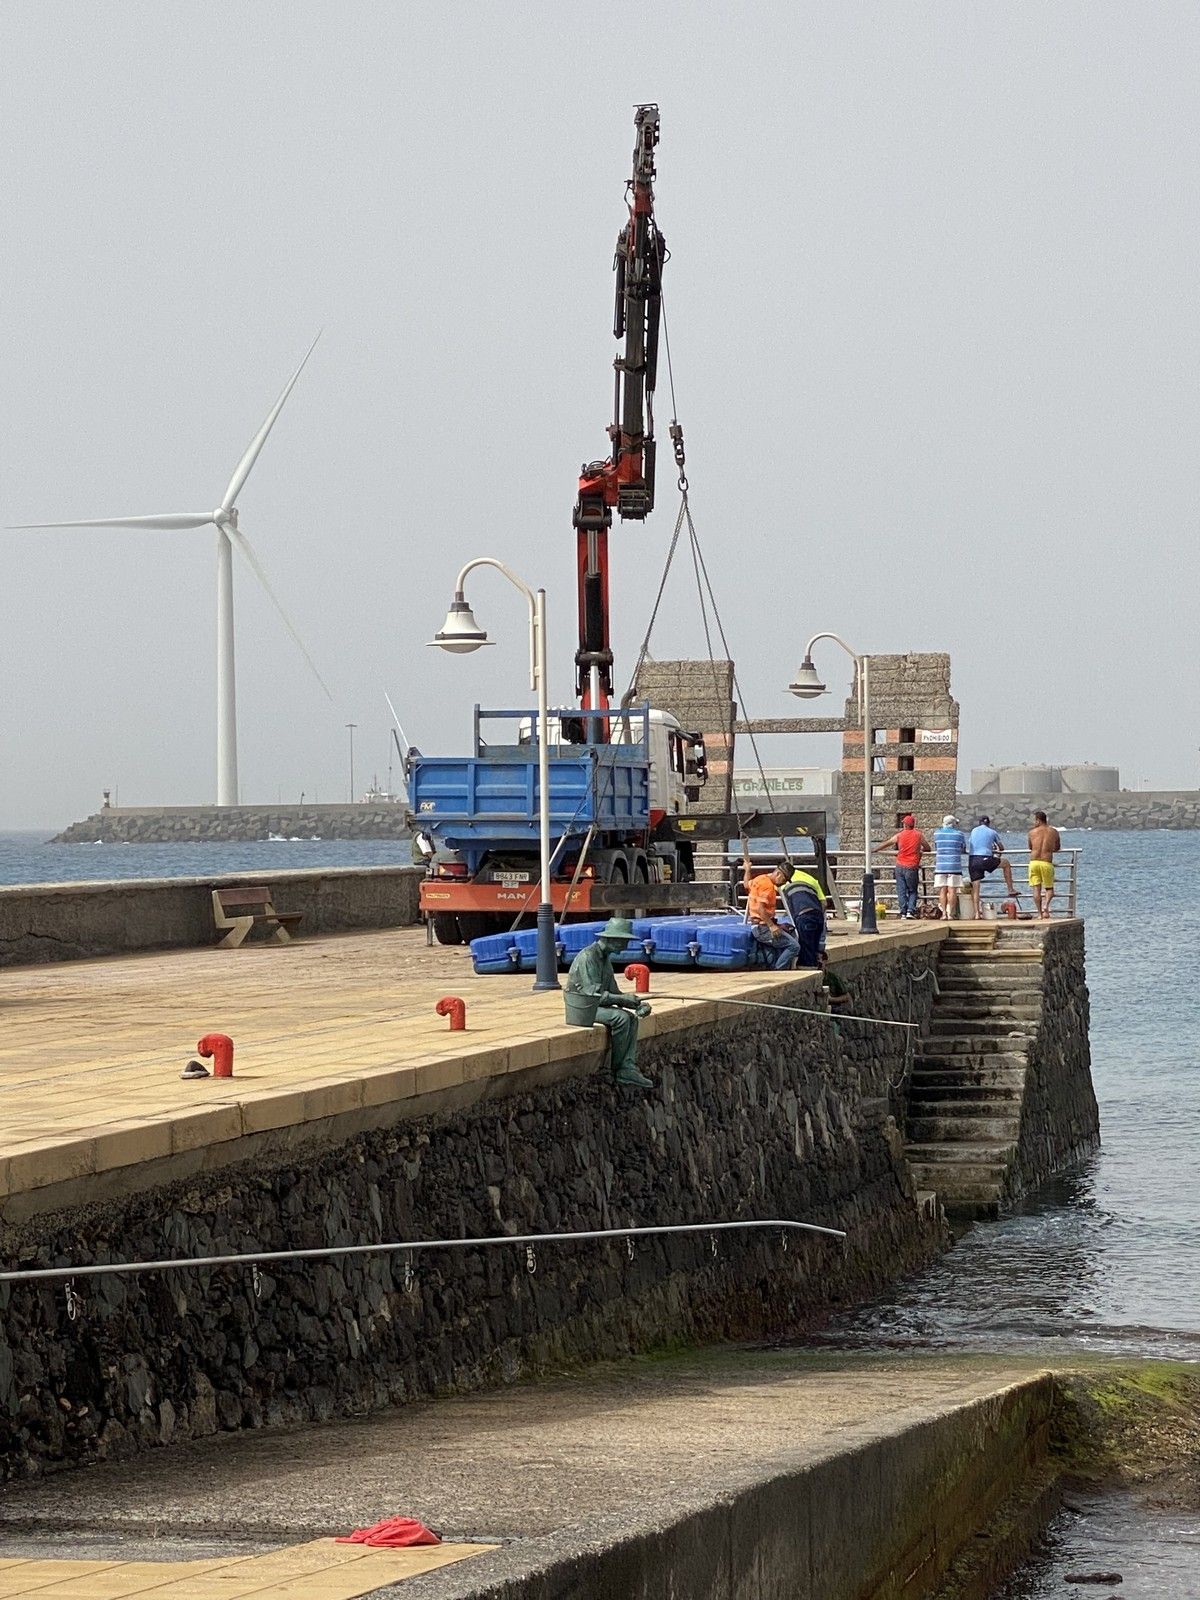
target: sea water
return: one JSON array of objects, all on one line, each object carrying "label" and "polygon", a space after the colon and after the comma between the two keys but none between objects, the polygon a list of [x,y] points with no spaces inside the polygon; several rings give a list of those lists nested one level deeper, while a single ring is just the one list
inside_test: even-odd
[{"label": "sea water", "polygon": [[[1200,1361],[1200,948],[1200,832],[1064,833],[1064,843],[1083,846],[1079,907],[1086,920],[1087,975],[1091,996],[1093,1071],[1101,1118],[1102,1149],[1079,1169],[1046,1186],[1009,1217],[971,1227],[936,1264],[846,1317],[828,1336],[856,1346],[1017,1350],[1068,1360],[1073,1350]],[[1049,1527],[1037,1553],[993,1600],[1042,1600],[1074,1594],[1140,1600],[1200,1600],[1200,1513],[1157,1508],[1116,1493],[1097,1497],[1076,1496]],[[1120,1573],[1121,1585],[1066,1585],[1066,1574]]]},{"label": "sea water", "polygon": [[1200,1360],[1200,984],[1200,832],[1072,832],[1063,842],[1082,847],[1079,900],[1086,923],[1087,976],[1091,997],[1093,1074],[1100,1109],[1102,1148],[1085,1166],[1046,1186],[1009,1217],[972,1227],[937,1264],[845,1318],[834,1334],[851,1342],[1037,1351],[1048,1355],[1069,1348]]},{"label": "sea water", "polygon": [[84,844],[58,845],[48,842],[48,832],[0,833],[0,885],[226,875],[235,872],[256,872],[343,867],[412,865],[412,849],[409,840],[343,840],[335,839],[145,844]]}]

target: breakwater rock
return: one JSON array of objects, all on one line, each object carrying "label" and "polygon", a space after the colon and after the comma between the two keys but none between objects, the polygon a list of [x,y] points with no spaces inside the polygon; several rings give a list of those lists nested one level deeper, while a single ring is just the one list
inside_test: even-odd
[{"label": "breakwater rock", "polygon": [[[794,1334],[920,1264],[946,1242],[936,1213],[918,1204],[891,1109],[907,1053],[902,1030],[810,1015],[745,1013],[654,1034],[640,1057],[656,1086],[644,1094],[616,1088],[598,1051],[487,1080],[390,1102],[348,1138],[338,1123],[277,1130],[230,1164],[104,1200],[87,1193],[77,1204],[3,1228],[0,1250],[12,1266],[176,1258],[398,1240],[463,1238],[744,1218],[795,1218],[847,1229],[847,1241],[763,1233],[467,1248],[282,1263],[75,1280],[83,1302],[72,1320],[62,1284],[0,1284],[0,1477],[27,1475],[227,1430],[299,1423],[517,1379],[542,1370],[673,1343]],[[922,1022],[929,1012],[929,985],[915,981],[928,949],[904,947],[843,964],[844,977],[863,1006]],[[810,977],[774,991],[800,1006],[823,1005]]]},{"label": "breakwater rock", "polygon": [[958,814],[964,822],[986,812],[997,830],[1015,832],[1028,830],[1035,810],[1044,810],[1051,822],[1060,829],[1083,828],[1102,830],[1200,830],[1200,791],[1121,791],[1090,794],[1007,795],[978,793],[957,795]]},{"label": "breakwater rock", "polygon": [[403,805],[366,803],[292,806],[107,807],[67,828],[52,842],[70,844],[117,843],[146,844],[242,841],[265,841],[272,838],[299,839],[406,840],[412,837]]}]

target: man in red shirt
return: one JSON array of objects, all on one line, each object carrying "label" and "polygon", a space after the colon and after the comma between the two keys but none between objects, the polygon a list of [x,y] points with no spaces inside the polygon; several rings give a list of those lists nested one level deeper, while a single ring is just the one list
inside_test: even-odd
[{"label": "man in red shirt", "polygon": [[903,817],[901,829],[888,839],[874,846],[872,853],[889,848],[895,849],[895,875],[900,917],[914,920],[918,915],[918,889],[920,861],[930,847],[917,827],[914,816],[910,814]]}]

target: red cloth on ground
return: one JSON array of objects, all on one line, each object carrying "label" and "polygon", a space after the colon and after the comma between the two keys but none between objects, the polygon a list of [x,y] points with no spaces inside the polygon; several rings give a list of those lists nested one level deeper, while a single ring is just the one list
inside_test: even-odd
[{"label": "red cloth on ground", "polygon": [[412,1546],[435,1545],[441,1542],[440,1537],[415,1519],[402,1516],[394,1516],[382,1520],[371,1527],[354,1530],[350,1535],[337,1538],[334,1542],[363,1544],[370,1546],[398,1548]]}]

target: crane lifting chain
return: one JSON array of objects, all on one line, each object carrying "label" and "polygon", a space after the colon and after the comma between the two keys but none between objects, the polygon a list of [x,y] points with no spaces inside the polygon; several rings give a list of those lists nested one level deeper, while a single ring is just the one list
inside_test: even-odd
[{"label": "crane lifting chain", "polygon": [[672,420],[669,429],[675,462],[678,469],[678,486],[682,494],[686,495],[688,487],[684,441],[682,424],[676,420]]}]

